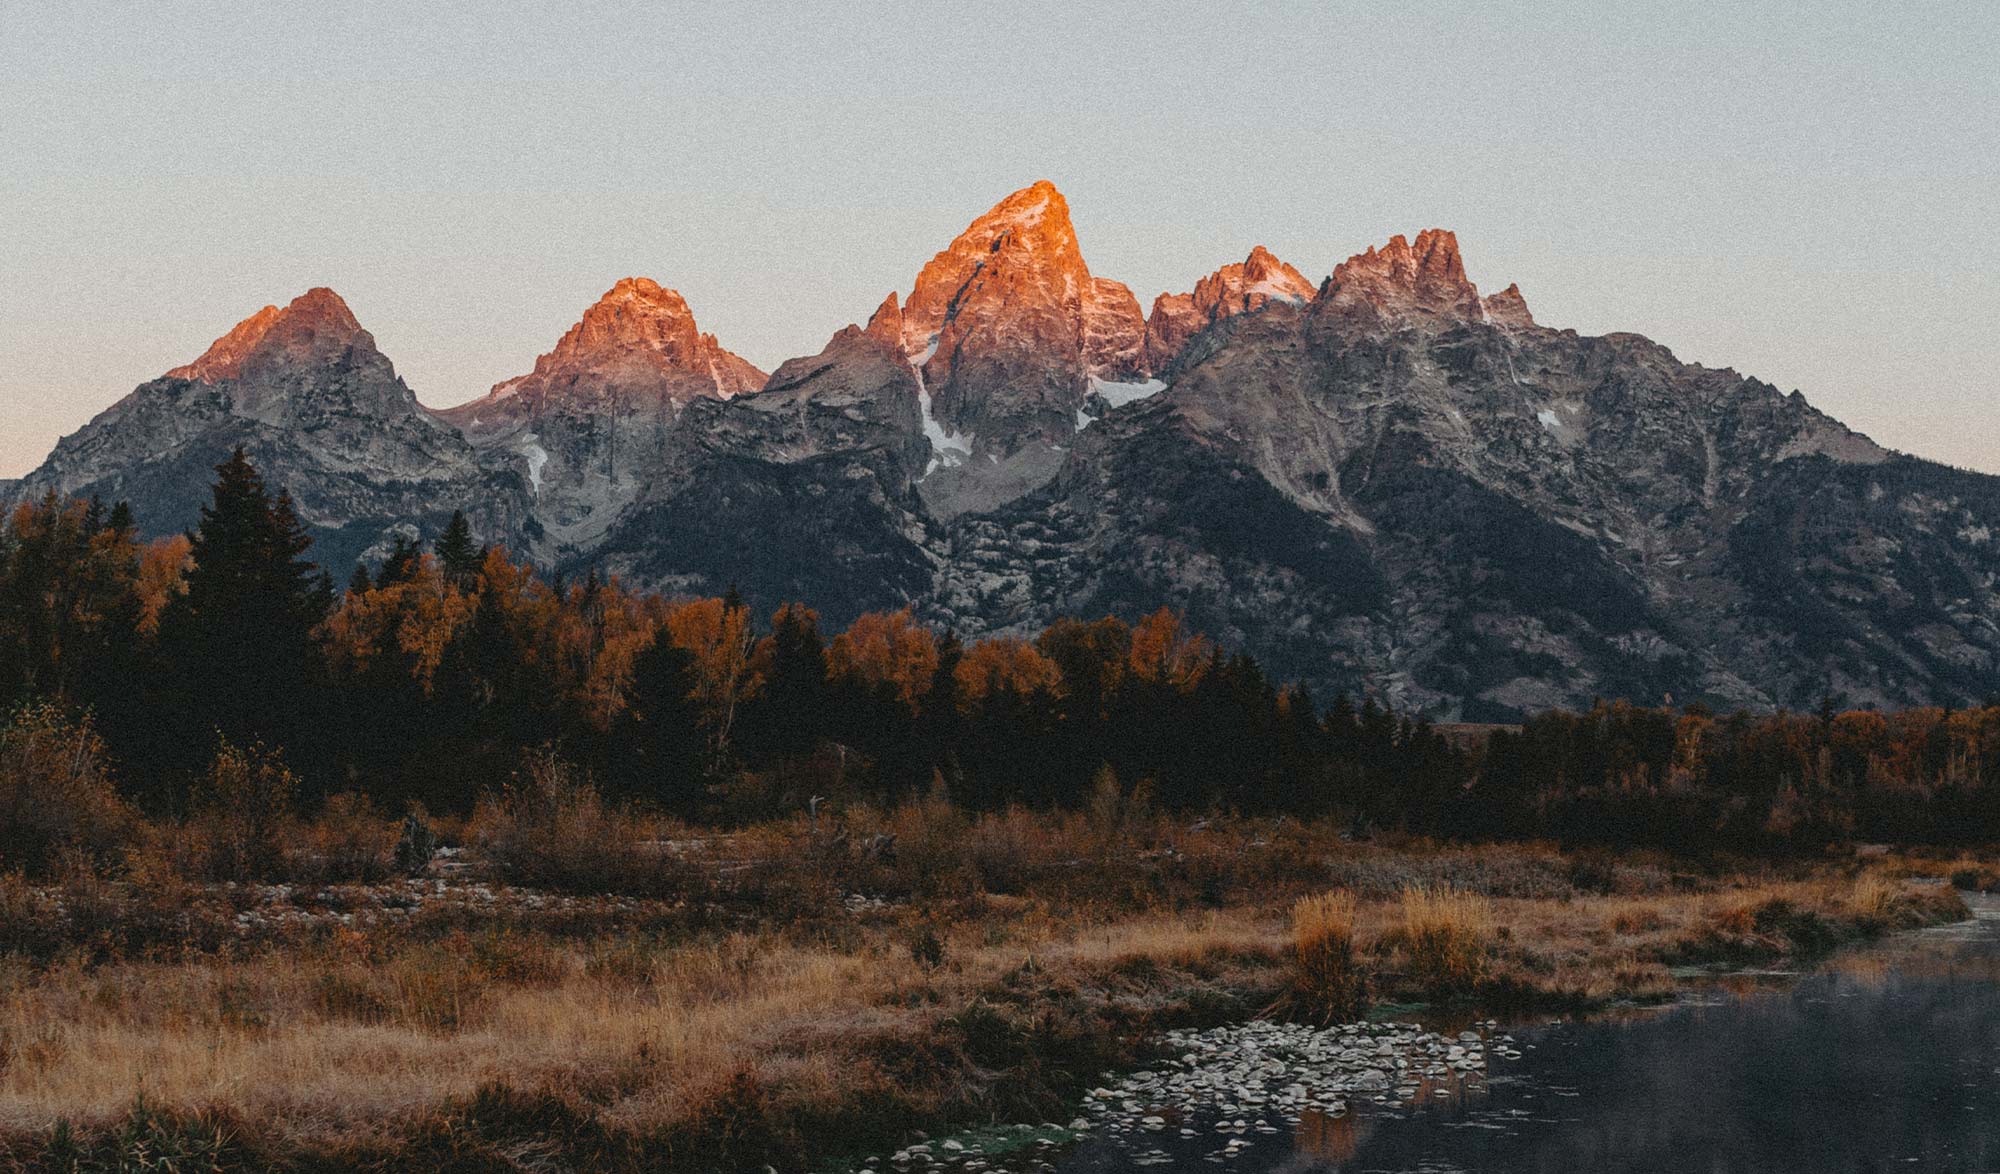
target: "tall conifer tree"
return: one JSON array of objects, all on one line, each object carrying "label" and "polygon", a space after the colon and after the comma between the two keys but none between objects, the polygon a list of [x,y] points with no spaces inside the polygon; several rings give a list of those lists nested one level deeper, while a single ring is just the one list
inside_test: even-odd
[{"label": "tall conifer tree", "polygon": [[327,613],[331,593],[325,579],[304,556],[312,543],[285,492],[273,496],[240,447],[216,469],[218,479],[197,528],[190,536],[192,565],[184,593],[169,604],[161,618],[161,646],[177,690],[166,709],[177,716],[183,746],[205,753],[212,743],[198,731],[219,731],[237,745],[264,744],[285,749],[292,762],[315,765],[321,737],[322,662],[313,631]]}]

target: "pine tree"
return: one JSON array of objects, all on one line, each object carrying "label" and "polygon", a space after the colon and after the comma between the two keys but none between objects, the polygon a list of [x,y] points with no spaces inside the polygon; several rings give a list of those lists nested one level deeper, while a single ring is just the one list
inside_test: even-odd
[{"label": "pine tree", "polygon": [[399,532],[395,538],[391,552],[384,560],[377,576],[377,585],[387,587],[412,580],[416,574],[421,549],[418,543]]},{"label": "pine tree", "polygon": [[434,549],[446,578],[462,589],[468,589],[478,575],[484,560],[485,552],[474,543],[468,523],[461,509],[455,510],[449,523],[434,544]]},{"label": "pine tree", "polygon": [[347,594],[354,596],[364,595],[374,589],[374,584],[364,563],[357,561],[346,589]]},{"label": "pine tree", "polygon": [[829,701],[826,652],[816,613],[800,604],[788,604],[774,613],[771,634],[759,648],[764,688],[746,708],[741,748],[746,757],[785,758],[810,754],[827,732]]},{"label": "pine tree", "polygon": [[196,531],[190,535],[192,566],[184,594],[171,601],[161,618],[161,646],[177,687],[168,707],[178,725],[172,736],[198,755],[210,742],[201,731],[217,731],[239,745],[266,743],[300,764],[315,763],[324,690],[314,629],[325,618],[330,600],[325,580],[304,556],[311,543],[286,493],[271,494],[241,448],[215,469],[219,476]]},{"label": "pine tree", "polygon": [[689,815],[698,811],[705,796],[704,764],[708,742],[700,706],[691,698],[697,677],[696,655],[670,641],[663,631],[657,641],[634,659],[627,707],[617,718],[613,741],[619,750],[615,774],[626,792],[659,803],[668,809]]}]

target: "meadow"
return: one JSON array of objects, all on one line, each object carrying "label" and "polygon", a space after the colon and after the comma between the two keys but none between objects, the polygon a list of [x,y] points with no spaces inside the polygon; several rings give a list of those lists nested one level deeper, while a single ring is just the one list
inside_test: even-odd
[{"label": "meadow", "polygon": [[[1714,973],[1801,963],[1868,936],[1966,916],[1952,884],[1992,883],[1992,867],[1973,856],[1838,853],[1777,863],[1518,845],[1459,846],[1389,835],[1359,841],[1333,821],[1186,816],[1152,809],[1145,794],[1104,787],[1078,812],[965,812],[942,792],[893,806],[829,805],[722,833],[608,801],[576,770],[547,757],[464,818],[394,820],[353,799],[331,802],[315,817],[214,806],[178,820],[128,818],[115,857],[69,848],[40,875],[0,879],[0,1155],[27,1169],[807,1169],[960,1127],[1069,1121],[1081,1094],[1105,1072],[1140,1060],[1159,1031],[1270,1016],[1327,1023],[1369,1013],[1447,1023],[1478,1015],[1566,1014],[1665,999]],[[255,879],[222,879],[260,849]]]}]

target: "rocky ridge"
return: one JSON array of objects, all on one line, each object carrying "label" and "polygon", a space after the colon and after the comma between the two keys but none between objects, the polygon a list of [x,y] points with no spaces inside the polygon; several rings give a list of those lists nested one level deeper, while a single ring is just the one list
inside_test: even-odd
[{"label": "rocky ridge", "polygon": [[797,597],[838,625],[862,610],[908,606],[964,635],[1032,632],[1059,615],[1183,608],[1197,626],[1320,690],[1360,690],[1441,718],[1495,718],[1605,696],[1763,706],[1974,699],[2000,685],[2000,481],[1891,453],[1779,390],[1735,372],[1689,365],[1637,334],[1586,337],[1537,323],[1517,286],[1482,297],[1450,232],[1432,229],[1357,253],[1317,286],[1260,247],[1141,314],[1128,288],[1090,272],[1060,192],[1040,182],[1000,201],[922,268],[911,290],[768,379],[699,330],[680,295],[640,278],[620,282],[527,374],[456,410],[426,413],[337,296],[323,289],[249,317],[196,360],[142,386],[70,438],[14,490],[130,498],[150,530],[189,526],[217,462],[239,443],[298,498],[329,565],[379,547],[400,529],[430,534],[453,507],[467,507],[482,537],[570,571],[597,565],[666,592],[740,589],[760,611]]}]

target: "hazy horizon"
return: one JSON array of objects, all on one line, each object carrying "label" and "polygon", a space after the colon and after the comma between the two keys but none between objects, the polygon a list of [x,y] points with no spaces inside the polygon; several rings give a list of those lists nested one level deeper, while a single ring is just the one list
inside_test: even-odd
[{"label": "hazy horizon", "polygon": [[1792,391],[1887,446],[1999,473],[2000,255],[1990,220],[2000,201],[2000,9],[1968,3],[1879,12],[1865,5],[1765,5],[1690,15],[1623,6],[1339,6],[1242,14],[1185,6],[1039,7],[995,17],[785,9],[335,6],[247,15],[204,4],[155,15],[10,3],[0,8],[0,143],[17,163],[0,182],[0,476],[20,476],[67,434],[141,383],[193,358],[243,316],[322,284],[339,291],[425,405],[450,406],[524,371],[620,276],[649,276],[684,293],[703,330],[767,371],[864,317],[972,219],[1010,191],[1045,177],[1065,192],[1091,271],[1129,283],[1143,306],[1264,244],[1316,282],[1350,254],[1432,225],[1457,231],[1471,277],[1487,292],[1517,281],[1539,321],[1592,334],[1626,330]]}]

